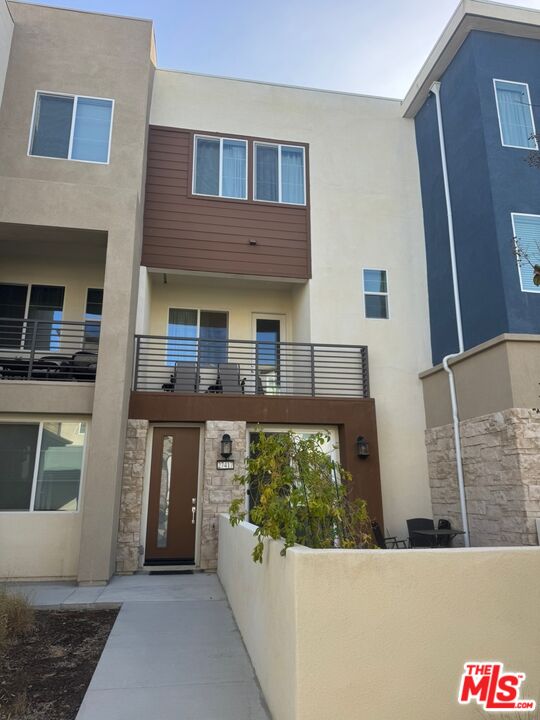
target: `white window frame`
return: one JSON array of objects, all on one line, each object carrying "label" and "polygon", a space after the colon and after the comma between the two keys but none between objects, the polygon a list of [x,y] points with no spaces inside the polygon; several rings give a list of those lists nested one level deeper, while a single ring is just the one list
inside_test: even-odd
[{"label": "white window frame", "polygon": [[[540,215],[536,214],[528,213],[512,212],[511,214],[512,228],[514,243],[516,250],[518,249],[517,236],[515,224],[515,217],[520,216],[537,218],[540,222]],[[516,256],[516,262],[519,276],[520,286],[521,291],[525,293],[537,294],[540,293],[540,286],[535,290],[524,288],[522,272],[521,263],[518,256]],[[531,270],[532,273],[532,267]]]},{"label": "white window frame", "polygon": [[[306,148],[302,145],[296,145],[292,143],[279,143],[255,140],[253,143],[253,200],[256,202],[291,205],[297,207],[305,207],[307,203],[306,172]],[[278,200],[257,199],[257,172],[256,149],[258,145],[263,146],[278,147]],[[294,203],[282,200],[282,147],[288,148],[301,149],[303,160],[303,189],[304,195],[303,202],[299,203]]]},{"label": "white window frame", "polygon": [[[27,291],[24,314],[22,319],[13,318],[13,322],[27,320],[29,311],[30,302],[32,287],[35,285],[39,285],[48,287],[63,288],[64,290],[64,296],[62,308],[62,316],[64,313],[66,285],[54,285],[47,283],[35,283],[13,282],[1,281],[0,285],[11,285],[26,286]],[[24,324],[21,334],[20,350],[25,350],[25,344],[27,328],[28,326]],[[57,351],[54,350],[49,350],[49,355]],[[0,349],[8,349],[0,346]]]},{"label": "white window frame", "polygon": [[[367,268],[362,268],[362,283],[364,316],[366,320],[381,320],[390,319],[389,282],[389,275],[388,270],[381,268],[374,268],[371,267]],[[386,296],[387,317],[367,317],[365,298],[366,295]],[[383,272],[385,273],[386,283],[386,292],[381,292],[367,291],[365,288],[365,271]]]},{"label": "white window frame", "polygon": [[[167,307],[166,328],[165,334],[167,338],[167,344],[171,337],[174,339],[174,336],[169,336],[168,331],[170,312],[171,309],[193,311],[197,313],[197,336],[192,339],[198,341],[200,338],[200,331],[201,313],[203,312],[224,313],[227,317],[227,343],[229,342],[230,338],[229,339],[230,314],[229,310],[216,310],[205,308],[179,307],[176,305]],[[166,367],[173,367],[174,363],[171,365],[168,360],[166,355],[165,362]],[[168,346],[166,351],[168,353]]]},{"label": "white window frame", "polygon": [[[219,136],[207,135],[198,133],[194,135],[193,148],[192,188],[192,194],[197,196],[238,200],[248,200],[248,157],[249,153],[248,140],[241,138],[236,138],[224,136]],[[223,180],[222,176],[223,162],[223,141],[242,142],[245,146],[245,194],[241,197],[224,195],[222,192]],[[220,144],[219,151],[219,162],[218,195],[196,192],[198,139],[202,139],[219,140]]]},{"label": "white window frame", "polygon": [[[114,118],[115,100],[111,98],[81,95],[75,95],[71,93],[66,93],[41,90],[37,89],[35,95],[31,121],[27,155],[29,157],[34,157],[43,158],[51,160],[66,160],[91,164],[104,165],[110,164],[110,160],[112,133]],[[39,95],[45,95],[71,98],[74,100],[73,104],[68,154],[67,158],[61,158],[35,154],[31,152],[34,133],[34,125],[38,99]],[[112,103],[111,110],[111,116],[109,132],[107,160],[103,161],[85,160],[71,157],[78,98],[86,99],[107,101]]]},{"label": "white window frame", "polygon": [[[89,443],[90,427],[90,423],[89,419],[69,417],[56,417],[44,419],[40,418],[27,418],[23,419],[16,417],[10,417],[8,416],[1,419],[0,424],[35,425],[39,425],[36,447],[32,480],[32,486],[29,507],[27,510],[0,510],[0,515],[16,515],[27,514],[50,515],[72,515],[81,513],[81,499],[83,496],[82,490],[86,471],[86,462]],[[77,499],[77,510],[38,510],[34,509],[41,452],[41,447],[43,432],[43,426],[45,422],[61,422],[77,424],[86,423],[86,432],[84,435],[81,469]]]},{"label": "white window frame", "polygon": [[526,88],[528,104],[532,128],[533,128],[533,135],[536,136],[536,129],[530,94],[529,85],[525,82],[506,80],[499,78],[494,78],[493,83],[499,128],[502,147],[531,150],[538,149],[538,145],[536,137],[533,137],[534,145],[534,147],[526,146],[513,145],[505,143],[500,113],[497,89],[497,82],[519,85]]}]

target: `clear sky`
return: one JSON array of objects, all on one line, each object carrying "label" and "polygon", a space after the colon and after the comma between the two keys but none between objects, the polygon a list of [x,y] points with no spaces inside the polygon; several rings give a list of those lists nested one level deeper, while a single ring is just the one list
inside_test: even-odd
[{"label": "clear sky", "polygon": [[[159,67],[258,80],[402,98],[458,4],[458,0],[58,0],[46,0],[42,4],[149,18],[154,20]],[[540,9],[540,0],[507,0],[511,4]]]}]

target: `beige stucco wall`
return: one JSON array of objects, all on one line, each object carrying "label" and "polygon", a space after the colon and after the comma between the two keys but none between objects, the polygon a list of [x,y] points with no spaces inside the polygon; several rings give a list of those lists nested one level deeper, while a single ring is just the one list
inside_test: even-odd
[{"label": "beige stucco wall", "polygon": [[[122,463],[132,363],[126,361],[132,353],[138,270],[147,116],[153,68],[151,63],[152,27],[150,22],[62,10],[42,6],[13,3],[9,5],[16,23],[0,118],[0,223],[9,223],[103,231],[107,234],[103,315],[100,339],[100,351],[93,407],[94,432],[88,454],[87,480],[85,484],[78,577],[81,582],[105,582],[113,572]],[[37,89],[115,99],[110,165],[103,165],[26,156],[35,94]],[[48,251],[44,245],[42,259],[46,260]]]},{"label": "beige stucco wall", "polygon": [[[298,291],[294,314],[296,338],[326,343],[365,344],[369,346],[371,390],[376,401],[385,521],[392,533],[403,534],[405,518],[430,512],[424,439],[424,416],[419,372],[430,364],[428,313],[422,215],[413,120],[403,120],[399,102],[337,93],[306,90],[163,71],[156,72],[150,120],[155,124],[305,142],[310,144],[311,231],[313,276],[306,290]],[[387,269],[390,293],[390,320],[364,319],[362,268]]]},{"label": "beige stucco wall", "polygon": [[[465,420],[512,408],[531,408],[540,406],[539,388],[540,368],[540,336],[508,334],[499,336],[464,353],[462,357],[450,362],[455,378],[460,420]],[[438,427],[450,423],[452,418],[447,374],[441,366],[421,373],[427,428]]]},{"label": "beige stucco wall", "polygon": [[0,0],[0,104],[2,101],[3,92],[12,39],[14,23],[6,0]]},{"label": "beige stucco wall", "polygon": [[537,619],[540,602],[540,548],[496,548],[440,550],[311,550],[300,547],[289,549],[285,558],[280,556],[281,543],[270,542],[263,565],[254,565],[250,556],[253,526],[230,527],[227,517],[220,517],[220,563],[218,571],[274,720],[356,720],[360,718],[414,720],[474,720],[480,716],[478,705],[459,706],[456,698],[464,662],[471,660],[501,660],[509,670],[528,673],[523,697],[536,697],[540,681],[540,626]]}]

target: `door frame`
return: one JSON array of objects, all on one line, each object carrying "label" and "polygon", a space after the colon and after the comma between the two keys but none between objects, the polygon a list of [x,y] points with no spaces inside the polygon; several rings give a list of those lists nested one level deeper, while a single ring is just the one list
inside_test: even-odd
[{"label": "door frame", "polygon": [[146,556],[146,536],[148,520],[148,511],[152,458],[154,438],[154,428],[184,428],[195,427],[199,429],[199,445],[197,491],[197,509],[195,534],[194,565],[196,569],[200,564],[200,552],[201,538],[203,485],[205,425],[200,423],[159,422],[150,424],[147,437],[146,454],[143,481],[143,488],[140,531],[140,543],[143,548],[142,563],[144,568]]}]

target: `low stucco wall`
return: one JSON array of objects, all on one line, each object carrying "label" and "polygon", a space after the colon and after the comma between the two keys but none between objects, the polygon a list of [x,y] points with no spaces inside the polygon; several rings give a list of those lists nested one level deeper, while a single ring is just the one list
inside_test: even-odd
[{"label": "low stucco wall", "polygon": [[269,542],[263,566],[251,562],[253,525],[231,528],[226,517],[221,517],[218,571],[274,720],[356,720],[360,718],[414,720],[476,720],[481,714],[478,705],[458,706],[457,695],[463,664],[469,660],[500,660],[510,670],[528,673],[522,697],[534,697],[540,685],[540,621],[540,548],[484,548],[443,550],[333,551],[292,548],[283,559],[279,542]]},{"label": "low stucco wall", "polygon": [[38,513],[13,513],[0,513],[0,578],[7,580],[28,579],[74,579],[77,575],[80,542],[81,513]]}]

